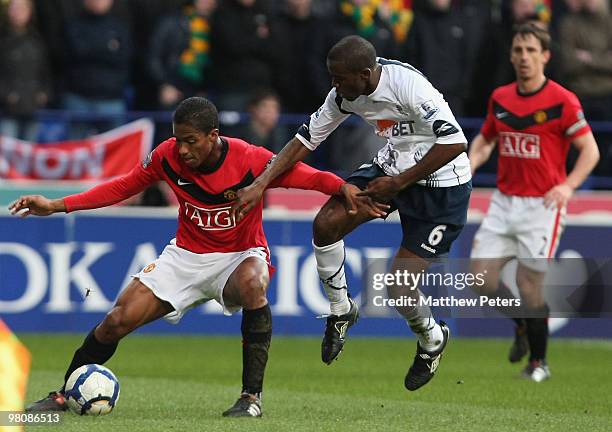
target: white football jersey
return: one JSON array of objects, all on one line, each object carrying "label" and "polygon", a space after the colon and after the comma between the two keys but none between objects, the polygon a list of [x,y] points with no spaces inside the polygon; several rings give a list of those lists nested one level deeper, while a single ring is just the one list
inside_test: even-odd
[{"label": "white football jersey", "polygon": [[[466,139],[450,108],[444,98],[420,72],[408,64],[381,58],[376,60],[382,69],[380,80],[374,92],[368,95],[362,95],[353,101],[346,100],[337,95],[335,87],[331,90],[322,106],[310,116],[309,124],[302,125],[295,136],[309,149],[314,150],[351,114],[357,114],[374,127],[376,134],[386,138],[386,144],[378,153],[374,160],[387,174],[393,176],[405,171],[418,163],[434,144],[468,144]],[[467,154],[464,152],[425,179],[419,180],[419,184],[432,187],[446,187],[464,184],[472,178]]]}]

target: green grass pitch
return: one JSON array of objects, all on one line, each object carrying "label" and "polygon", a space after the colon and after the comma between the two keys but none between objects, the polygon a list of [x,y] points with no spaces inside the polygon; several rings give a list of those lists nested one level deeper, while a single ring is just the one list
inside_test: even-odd
[{"label": "green grass pitch", "polygon": [[[116,410],[106,417],[81,417],[70,414],[64,415],[61,426],[29,427],[34,431],[177,431],[309,431],[428,431],[612,431],[611,373],[612,341],[577,341],[552,339],[549,350],[552,380],[537,384],[517,378],[521,366],[509,364],[505,358],[510,340],[452,339],[435,378],[418,392],[408,392],[403,387],[403,379],[414,353],[414,339],[350,338],[340,360],[327,367],[319,359],[320,340],[315,338],[275,337],[272,345],[264,389],[264,416],[260,419],[224,419],[220,413],[234,403],[240,389],[241,363],[240,337],[156,336],[135,335],[124,339],[114,357],[106,364],[117,374],[121,387],[121,396]],[[32,352],[33,362],[27,397],[31,401],[58,387],[65,368],[84,335],[21,335],[22,340]]]}]

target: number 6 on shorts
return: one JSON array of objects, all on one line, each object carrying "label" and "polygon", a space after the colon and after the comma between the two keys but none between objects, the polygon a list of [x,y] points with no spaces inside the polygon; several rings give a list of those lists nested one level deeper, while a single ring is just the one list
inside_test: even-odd
[{"label": "number 6 on shorts", "polygon": [[428,237],[428,243],[432,246],[436,246],[441,242],[443,238],[444,232],[447,229],[447,225],[443,224],[441,225],[437,225],[437,226],[433,228]]}]

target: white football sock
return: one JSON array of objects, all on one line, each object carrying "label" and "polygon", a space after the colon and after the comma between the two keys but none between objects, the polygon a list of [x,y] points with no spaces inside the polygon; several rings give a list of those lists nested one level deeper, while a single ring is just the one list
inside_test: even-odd
[{"label": "white football sock", "polygon": [[[428,352],[434,352],[438,350],[443,341],[443,333],[440,326],[436,322],[432,315],[430,307],[419,301],[418,305],[408,311],[402,311],[401,313],[404,317],[417,338],[421,347]],[[422,298],[423,294],[420,289],[417,289],[418,296]]]},{"label": "white football sock", "polygon": [[344,261],[345,257],[344,244],[343,239],[333,244],[319,247],[313,243],[317,265],[317,269],[325,291],[330,302],[330,312],[334,315],[342,315],[348,313],[350,309],[350,304],[348,300],[348,295],[347,286],[344,269]]},{"label": "white football sock", "polygon": [[417,337],[419,345],[427,352],[437,352],[442,343],[444,337],[440,326],[436,322],[432,316],[425,318],[418,318],[408,321],[408,325],[415,331],[415,336]]}]

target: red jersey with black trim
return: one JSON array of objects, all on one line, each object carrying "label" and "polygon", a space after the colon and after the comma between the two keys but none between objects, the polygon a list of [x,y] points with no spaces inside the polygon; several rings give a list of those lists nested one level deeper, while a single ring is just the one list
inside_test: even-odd
[{"label": "red jersey with black trim", "polygon": [[490,142],[497,139],[499,153],[497,183],[498,189],[506,195],[539,197],[544,196],[551,188],[563,182],[566,178],[566,161],[570,143],[576,138],[587,133],[591,130],[584,116],[581,105],[576,95],[552,80],[547,80],[539,91],[528,94],[520,94],[516,82],[496,89],[489,99],[488,113],[480,132],[486,140]]},{"label": "red jersey with black trim", "polygon": [[[170,138],[162,143],[141,163],[124,176],[99,185],[88,191],[63,198],[67,212],[103,207],[119,202],[143,190],[153,183],[162,180],[168,183],[177,197],[179,204],[178,230],[176,234],[177,246],[195,253],[236,252],[256,247],[267,247],[262,221],[263,202],[261,201],[237,223],[231,213],[231,206],[236,197],[237,190],[247,186],[263,171],[273,155],[269,150],[249,144],[240,139],[220,137],[223,147],[222,154],[216,166],[208,170],[196,170],[188,167],[180,158],[175,138]],[[317,190],[329,195],[338,194],[344,181],[332,173],[319,171],[303,163],[299,162],[291,169],[273,181],[269,186]]]}]

